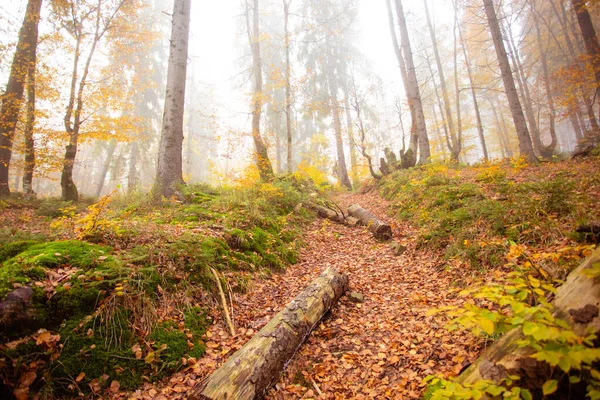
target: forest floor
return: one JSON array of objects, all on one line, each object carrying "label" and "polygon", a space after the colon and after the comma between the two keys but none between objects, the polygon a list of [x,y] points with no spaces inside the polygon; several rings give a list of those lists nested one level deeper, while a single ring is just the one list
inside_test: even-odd
[{"label": "forest floor", "polygon": [[[271,279],[255,281],[247,295],[237,295],[234,301],[235,321],[238,332],[234,338],[228,334],[224,321],[219,320],[207,330],[207,353],[202,359],[172,376],[166,385],[146,385],[131,395],[119,394],[116,398],[151,399],[184,399],[188,390],[219,367],[235,351],[326,268],[331,266],[349,275],[351,289],[364,295],[364,303],[354,303],[346,295],[326,317],[301,348],[266,398],[273,399],[304,398],[419,398],[425,386],[423,379],[431,373],[456,374],[465,365],[475,360],[483,344],[467,335],[447,333],[441,322],[425,314],[429,309],[460,301],[451,273],[444,272],[438,257],[416,249],[411,226],[407,224],[393,224],[394,239],[408,249],[398,257],[388,242],[377,241],[365,227],[345,227],[320,218],[309,225],[304,234],[306,246],[302,249],[300,262],[280,274],[274,274]],[[388,203],[373,191],[367,194],[341,194],[335,199],[343,209],[354,203],[359,203],[383,219],[394,220]]]}]

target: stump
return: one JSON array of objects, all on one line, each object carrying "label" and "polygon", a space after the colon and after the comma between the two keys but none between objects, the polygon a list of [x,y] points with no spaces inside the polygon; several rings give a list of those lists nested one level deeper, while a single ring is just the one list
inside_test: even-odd
[{"label": "stump", "polygon": [[207,399],[213,400],[222,399],[232,399],[241,400],[262,398],[268,389],[279,377],[284,368],[304,341],[326,312],[332,307],[348,288],[348,277],[328,268],[280,312],[273,317],[270,321],[224,364],[207,379],[195,387],[188,398],[192,400]]},{"label": "stump", "polygon": [[352,216],[358,219],[361,224],[367,226],[373,234],[375,238],[383,240],[388,240],[392,238],[393,234],[392,230],[389,224],[379,219],[368,211],[364,209],[358,204],[356,204],[349,206],[348,213]]},{"label": "stump", "polygon": [[[470,366],[458,377],[457,381],[462,384],[472,384],[483,379],[497,382],[509,375],[514,374],[522,377],[520,383],[525,383],[539,389],[546,379],[547,365],[529,357],[535,351],[530,348],[517,346],[517,342],[523,338],[521,330],[517,328],[507,333],[486,350],[478,360]],[[569,275],[565,283],[558,288],[554,302],[554,316],[566,321],[574,330],[576,334],[583,335],[586,329],[591,327],[596,333],[600,332],[600,318],[599,314],[600,300],[600,281],[589,277],[584,274],[585,270],[600,262],[600,249],[597,249],[590,257]]]}]

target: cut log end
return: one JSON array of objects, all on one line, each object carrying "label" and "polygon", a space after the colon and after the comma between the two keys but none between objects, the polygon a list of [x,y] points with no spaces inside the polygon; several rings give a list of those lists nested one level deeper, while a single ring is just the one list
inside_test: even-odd
[{"label": "cut log end", "polygon": [[393,232],[391,226],[387,223],[379,219],[371,213],[363,208],[359,204],[354,204],[348,207],[348,213],[352,216],[358,219],[361,224],[367,226],[375,238],[382,240],[390,240],[393,236]]}]

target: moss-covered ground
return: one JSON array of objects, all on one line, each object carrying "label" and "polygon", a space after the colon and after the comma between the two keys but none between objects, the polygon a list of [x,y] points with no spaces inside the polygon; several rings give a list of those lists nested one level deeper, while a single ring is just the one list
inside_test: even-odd
[{"label": "moss-covered ground", "polygon": [[[211,320],[209,308],[216,303],[210,299],[217,289],[211,269],[217,270],[226,289],[245,293],[255,274],[269,274],[283,270],[296,261],[300,244],[299,232],[302,224],[312,218],[305,209],[296,207],[315,189],[310,183],[287,177],[274,183],[215,189],[204,185],[187,187],[185,201],[166,199],[158,203],[142,195],[122,196],[115,194],[92,203],[74,204],[51,200],[33,201],[11,199],[2,203],[5,218],[17,216],[24,227],[18,235],[8,228],[0,232],[0,303],[17,288],[31,288],[32,297],[24,315],[18,317],[4,313],[1,317],[6,319],[0,329],[0,397],[9,398],[17,393],[39,393],[46,398],[100,393],[116,381],[121,389],[136,389],[142,382],[160,380],[205,353],[204,333]],[[22,209],[28,209],[27,219],[22,217]]]}]

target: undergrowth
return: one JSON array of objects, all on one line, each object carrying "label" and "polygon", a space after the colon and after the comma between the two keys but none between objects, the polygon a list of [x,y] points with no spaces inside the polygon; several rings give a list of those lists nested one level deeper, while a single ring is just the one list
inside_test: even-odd
[{"label": "undergrowth", "polygon": [[300,244],[300,226],[312,217],[304,208],[298,207],[316,189],[312,182],[287,175],[272,183],[249,183],[235,187],[212,188],[206,185],[191,185],[183,189],[187,201],[164,199],[158,203],[144,195],[122,196],[114,193],[86,206],[49,200],[26,205],[36,209],[37,215],[50,219],[55,239],[25,236],[18,241],[0,240],[0,303],[17,294],[32,297],[23,313],[2,314],[8,322],[0,332],[0,397],[23,396],[36,393],[48,399],[68,394],[100,394],[116,380],[122,389],[134,389],[145,380],[159,380],[205,354],[203,335],[211,320],[207,313],[206,292],[216,292],[211,268],[221,272],[223,283],[233,291],[246,292],[254,275],[268,276],[296,262]]}]

